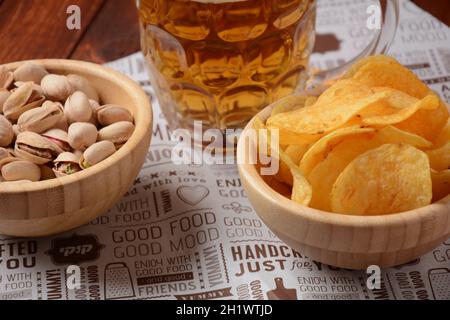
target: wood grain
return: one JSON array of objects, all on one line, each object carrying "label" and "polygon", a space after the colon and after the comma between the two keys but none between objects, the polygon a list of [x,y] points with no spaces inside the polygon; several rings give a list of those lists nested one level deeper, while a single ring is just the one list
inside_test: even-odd
[{"label": "wood grain", "polygon": [[98,63],[103,63],[123,57],[136,52],[140,50],[138,15],[135,0],[121,0],[119,1],[107,1],[103,8],[91,25],[70,58],[75,59],[92,61]]},{"label": "wood grain", "polygon": [[[75,48],[83,34],[87,30],[98,11],[102,6],[104,0],[47,0],[43,1],[37,0],[4,0],[0,6],[0,36],[2,47],[0,51],[0,64],[20,60],[42,58],[67,58]],[[81,10],[81,30],[69,30],[66,26],[66,22],[68,15],[66,12],[68,6],[73,4],[78,5]]]}]

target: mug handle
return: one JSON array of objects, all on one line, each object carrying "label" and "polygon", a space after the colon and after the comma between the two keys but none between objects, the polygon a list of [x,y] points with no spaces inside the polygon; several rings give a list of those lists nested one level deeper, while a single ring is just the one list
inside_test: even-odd
[{"label": "mug handle", "polygon": [[399,4],[399,0],[380,0],[382,24],[375,37],[371,42],[360,54],[344,64],[332,69],[321,71],[311,76],[308,82],[307,89],[309,91],[323,87],[326,83],[338,78],[344,74],[355,62],[365,57],[372,55],[383,54],[387,52],[395,37],[398,28],[400,7]]}]

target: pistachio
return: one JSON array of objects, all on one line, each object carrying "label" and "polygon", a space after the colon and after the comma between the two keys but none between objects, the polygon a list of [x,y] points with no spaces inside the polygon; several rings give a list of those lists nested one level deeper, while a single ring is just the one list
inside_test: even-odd
[{"label": "pistachio", "polygon": [[3,108],[4,102],[8,99],[11,94],[8,90],[0,88],[0,113],[3,113]]},{"label": "pistachio", "polygon": [[103,126],[107,126],[116,122],[124,121],[133,122],[133,117],[130,112],[126,109],[120,106],[112,104],[108,104],[100,107],[96,110],[96,115],[98,123]]},{"label": "pistachio", "polygon": [[52,168],[48,166],[48,164],[46,165],[40,165],[41,176],[41,180],[48,180],[56,178],[56,176]]},{"label": "pistachio", "polygon": [[17,121],[21,114],[31,109],[41,106],[45,99],[42,95],[40,95],[37,91],[33,90],[33,82],[27,82],[19,87],[14,91],[12,93],[3,104],[3,112],[7,119],[13,122]]},{"label": "pistachio", "polygon": [[63,151],[69,151],[72,149],[68,142],[68,135],[66,131],[59,129],[55,128],[47,131],[41,134],[41,135],[60,147]]},{"label": "pistachio", "polygon": [[62,75],[48,74],[42,79],[40,84],[46,96],[52,99],[59,101],[65,101],[74,91],[67,77]]},{"label": "pistachio", "polygon": [[134,127],[133,123],[126,121],[121,121],[112,124],[101,129],[98,133],[98,141],[109,141],[113,142],[117,149],[118,149],[130,138],[133,133],[135,127]]},{"label": "pistachio", "polygon": [[4,164],[1,169],[2,176],[5,181],[19,181],[24,180],[35,181],[39,181],[41,177],[41,171],[39,167],[34,163],[30,161],[17,159],[17,160]]},{"label": "pistachio", "polygon": [[68,98],[65,104],[65,114],[67,119],[69,123],[80,122],[87,122],[91,119],[92,113],[92,108],[89,102],[88,98],[84,93],[80,91],[76,91]]},{"label": "pistachio", "polygon": [[[41,86],[37,84],[33,83],[33,87],[32,87],[34,91],[35,91],[39,94],[43,96],[44,96],[44,92]],[[28,82],[26,82],[18,81],[14,83],[15,87],[18,88],[26,83]]]},{"label": "pistachio", "polygon": [[97,102],[99,101],[99,97],[96,91],[87,79],[81,76],[74,74],[69,74],[67,77],[70,83],[74,89],[76,91],[80,91],[84,93],[85,93],[88,98]]},{"label": "pistachio", "polygon": [[31,81],[39,85],[43,77],[47,75],[48,73],[44,67],[35,63],[31,62],[26,62],[16,69],[13,73],[15,81],[21,81],[25,82],[27,81]]},{"label": "pistachio", "polygon": [[42,107],[29,110],[23,113],[19,118],[17,124],[20,132],[29,131],[41,133],[54,127],[60,120],[63,116],[63,109],[62,104],[48,101],[43,104]]},{"label": "pistachio", "polygon": [[82,170],[79,164],[80,159],[81,155],[68,152],[64,152],[59,155],[54,161],[54,166],[53,170],[54,174],[58,177],[60,177],[72,174]]},{"label": "pistachio", "polygon": [[0,115],[0,147],[5,147],[9,145],[13,142],[14,138],[14,133],[12,125],[3,115]]},{"label": "pistachio", "polygon": [[67,132],[69,125],[66,117],[64,113],[60,120],[55,126],[56,129],[60,129]]},{"label": "pistachio", "polygon": [[80,167],[84,169],[88,168],[102,161],[110,156],[115,153],[116,149],[113,143],[109,141],[101,141],[92,145],[87,149],[84,152],[80,160]]},{"label": "pistachio", "polygon": [[24,132],[19,134],[16,140],[15,149],[15,153],[17,157],[27,160],[39,165],[47,163],[53,160],[59,154],[64,151],[57,145],[46,138],[36,133],[32,132]]},{"label": "pistachio", "polygon": [[14,80],[14,77],[12,72],[8,70],[5,66],[0,66],[0,88],[7,89],[10,87]]},{"label": "pistachio", "polygon": [[97,101],[90,99],[89,100],[89,101],[93,111],[94,114],[96,111],[100,106],[100,105]]},{"label": "pistachio", "polygon": [[71,124],[67,133],[70,146],[77,150],[84,150],[97,141],[97,127],[91,123],[87,122],[76,122]]},{"label": "pistachio", "polygon": [[68,130],[68,141],[70,145],[73,149],[80,150],[84,150],[97,141],[97,137],[98,133],[96,126],[90,123],[84,122],[78,122],[71,124]]},{"label": "pistachio", "polygon": [[15,138],[17,138],[17,137],[20,133],[20,132],[19,128],[17,124],[16,124],[12,125],[12,126]]},{"label": "pistachio", "polygon": [[13,157],[13,156],[8,149],[1,147],[0,148],[0,161],[6,158]]}]

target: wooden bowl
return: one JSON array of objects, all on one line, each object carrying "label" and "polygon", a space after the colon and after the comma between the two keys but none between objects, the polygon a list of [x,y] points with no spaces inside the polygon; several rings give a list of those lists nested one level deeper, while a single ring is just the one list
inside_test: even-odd
[{"label": "wooden bowl", "polygon": [[[280,239],[293,248],[313,259],[326,264],[349,269],[365,269],[372,264],[382,267],[396,266],[411,261],[436,247],[450,237],[450,196],[438,202],[422,208],[402,213],[379,216],[354,216],[321,211],[306,207],[292,201],[273,189],[262,179],[255,165],[247,163],[238,163],[239,171],[244,188],[249,199],[259,216],[264,222]],[[244,143],[244,139],[240,139],[238,146],[238,159],[244,159],[244,155],[255,154],[256,145]],[[259,117],[264,121],[269,117],[272,109],[270,106],[259,113]],[[243,135],[253,126],[252,120],[244,130]]]},{"label": "wooden bowl", "polygon": [[[15,236],[44,236],[58,233],[72,229],[87,223],[108,210],[124,195],[133,183],[143,164],[150,144],[152,124],[152,113],[149,99],[140,87],[134,82],[125,76],[111,69],[91,63],[69,60],[35,60],[36,63],[41,64],[50,72],[60,74],[74,73],[83,76],[89,80],[97,91],[103,104],[110,103],[115,103],[127,108],[134,116],[136,128],[132,136],[123,147],[110,157],[98,164],[75,174],[60,178],[38,182],[10,185],[0,183],[0,234]],[[15,62],[5,66],[11,70],[15,69],[25,62]]]}]

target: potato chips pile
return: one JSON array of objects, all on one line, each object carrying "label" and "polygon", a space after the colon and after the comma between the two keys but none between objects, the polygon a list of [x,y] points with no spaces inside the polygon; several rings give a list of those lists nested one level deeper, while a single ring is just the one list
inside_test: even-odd
[{"label": "potato chips pile", "polygon": [[276,177],[276,184],[282,183],[291,188],[291,199],[301,204],[324,211],[355,215],[378,215],[402,212],[425,206],[450,194],[450,129],[449,112],[444,102],[409,70],[390,57],[382,56],[373,56],[360,61],[353,66],[349,72],[318,97],[291,97],[280,102],[275,108],[265,124],[256,118],[255,128],[267,127],[269,134],[279,134],[280,147],[271,146],[272,156],[279,155],[280,169]]}]

